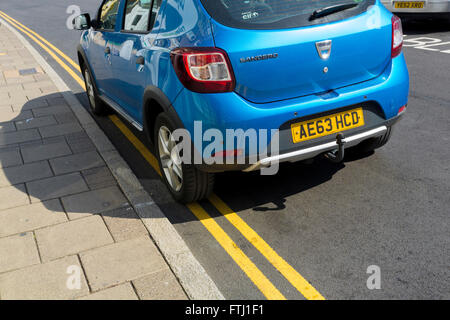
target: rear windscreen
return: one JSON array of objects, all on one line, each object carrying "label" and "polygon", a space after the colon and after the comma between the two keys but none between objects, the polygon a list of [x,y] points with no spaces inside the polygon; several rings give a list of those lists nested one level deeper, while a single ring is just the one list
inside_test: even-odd
[{"label": "rear windscreen", "polygon": [[[200,0],[212,18],[224,25],[235,28],[250,29],[278,29],[293,28],[305,26],[314,25],[337,21],[354,16],[366,11],[368,7],[375,4],[375,0]],[[312,18],[313,13],[317,10],[323,9],[328,7],[345,4],[355,4],[351,8],[316,18]]]}]

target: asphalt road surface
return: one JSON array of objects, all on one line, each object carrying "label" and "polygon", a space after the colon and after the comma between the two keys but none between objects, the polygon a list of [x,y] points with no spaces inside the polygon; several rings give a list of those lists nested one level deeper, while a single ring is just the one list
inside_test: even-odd
[{"label": "asphalt road surface", "polygon": [[[215,193],[231,208],[281,257],[309,282],[327,299],[450,299],[450,222],[450,26],[443,22],[414,20],[405,22],[405,51],[411,77],[411,91],[407,114],[395,128],[394,136],[387,146],[364,158],[356,158],[350,154],[342,164],[334,164],[320,159],[310,164],[299,163],[282,165],[277,176],[261,176],[257,173],[219,173]],[[157,202],[227,299],[264,299],[263,294],[187,207],[174,202],[158,176],[138,151],[108,118],[97,118],[99,123],[138,177]],[[86,0],[50,0],[16,1],[9,0],[0,2],[0,10],[32,29],[76,61],[76,46],[79,40],[79,32],[66,29],[66,21],[70,14],[66,12],[69,5],[78,5],[82,12],[95,13],[100,1]],[[287,299],[305,299],[302,295],[209,201],[200,203],[226,233]],[[85,106],[87,102],[84,92],[68,73],[34,42],[30,41],[57,71]],[[367,286],[369,266],[378,266],[381,273],[381,289],[370,290]],[[137,131],[129,129],[145,143],[145,138]]]}]

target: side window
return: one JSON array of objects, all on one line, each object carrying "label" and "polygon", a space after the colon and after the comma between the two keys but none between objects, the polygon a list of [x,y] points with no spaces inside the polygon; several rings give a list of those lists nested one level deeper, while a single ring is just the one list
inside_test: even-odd
[{"label": "side window", "polygon": [[127,0],[126,3],[125,16],[124,21],[124,25],[123,29],[127,31],[131,31],[144,32],[148,31],[149,25],[149,20],[150,12],[152,1],[150,0]]},{"label": "side window", "polygon": [[102,29],[107,30],[111,30],[115,29],[118,13],[119,8],[120,0],[106,0],[100,9],[99,14],[99,28]]},{"label": "side window", "polygon": [[150,20],[150,24],[149,24],[151,29],[153,28],[159,11],[161,6],[162,0],[153,0],[152,10]]},{"label": "side window", "polygon": [[151,30],[153,27],[158,13],[161,6],[162,0],[127,0],[126,5],[124,21],[124,25],[123,30],[128,31],[145,32]]}]

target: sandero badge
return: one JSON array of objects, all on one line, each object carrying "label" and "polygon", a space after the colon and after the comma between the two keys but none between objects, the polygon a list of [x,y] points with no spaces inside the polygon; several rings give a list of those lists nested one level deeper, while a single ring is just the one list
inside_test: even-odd
[{"label": "sandero badge", "polygon": [[244,58],[240,58],[240,62],[243,63],[260,61],[264,60],[275,59],[279,57],[278,53],[274,53],[270,54],[266,54],[249,57]]}]

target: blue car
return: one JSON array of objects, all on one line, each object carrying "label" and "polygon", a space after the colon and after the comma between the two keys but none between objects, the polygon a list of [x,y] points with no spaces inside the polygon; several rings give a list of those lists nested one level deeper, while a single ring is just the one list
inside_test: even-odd
[{"label": "blue car", "polygon": [[409,75],[402,50],[403,38],[401,20],[384,8],[379,0],[104,0],[94,18],[85,13],[75,19],[75,28],[82,31],[78,55],[92,112],[99,116],[113,109],[138,130],[144,131],[153,146],[165,183],[176,200],[187,203],[207,197],[212,192],[215,172],[264,170],[273,174],[278,163],[305,160],[323,156],[335,162],[343,161],[345,150],[352,148],[355,152],[368,153],[386,144],[391,136],[393,126],[406,110],[409,88]]}]

